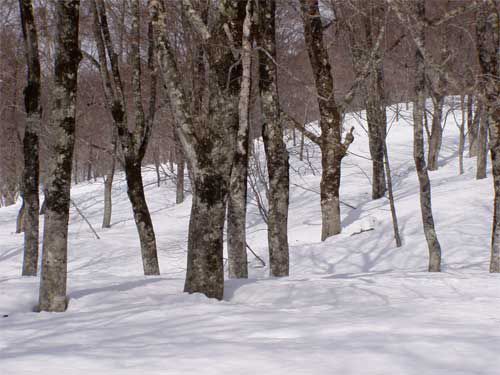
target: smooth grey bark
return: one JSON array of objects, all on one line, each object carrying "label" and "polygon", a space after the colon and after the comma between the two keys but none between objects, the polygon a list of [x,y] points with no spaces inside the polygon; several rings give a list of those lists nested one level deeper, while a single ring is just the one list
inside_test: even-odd
[{"label": "smooth grey bark", "polygon": [[500,108],[499,104],[500,88],[498,81],[500,70],[499,66],[500,60],[500,17],[498,9],[499,1],[492,1],[490,2],[480,2],[476,17],[476,43],[480,69],[480,100],[482,101],[489,122],[490,138],[490,146],[492,165],[492,169],[494,188],[494,205],[491,248],[490,259],[490,272],[495,273],[500,273]]},{"label": "smooth grey bark", "polygon": [[[239,47],[231,44],[241,41],[242,25],[245,18],[247,4],[241,1],[229,0],[220,3],[210,27],[203,22],[193,22],[193,8],[183,0],[183,12],[191,12],[188,18],[194,30],[199,35],[199,42],[205,55],[207,69],[199,76],[206,81],[203,86],[206,91],[207,107],[202,123],[191,115],[190,107],[174,54],[166,33],[166,11],[162,1],[152,0],[149,5],[151,17],[157,39],[157,58],[169,101],[176,120],[176,131],[183,148],[189,168],[192,190],[192,207],[189,228],[187,269],[184,290],[189,293],[200,292],[211,298],[222,299],[224,288],[223,249],[223,231],[231,171],[238,127],[238,99],[240,88],[241,67],[237,65]],[[217,48],[229,44],[231,48]]]},{"label": "smooth grey bark", "polygon": [[228,199],[227,220],[228,272],[229,278],[248,278],[248,270],[246,246],[246,226],[247,186],[249,147],[249,125],[250,107],[252,46],[251,35],[252,22],[251,18],[252,12],[252,1],[248,1],[245,19],[243,23],[241,58],[242,70],[238,108],[239,122],[230,183],[230,190]]},{"label": "smooth grey bark", "polygon": [[300,0],[304,29],[305,41],[314,77],[317,94],[317,99],[320,115],[320,126],[321,130],[320,143],[322,162],[322,176],[320,185],[321,197],[322,225],[322,241],[341,232],[340,202],[339,195],[341,172],[341,162],[354,138],[352,133],[353,129],[346,135],[346,139],[342,143],[342,125],[340,109],[335,100],[333,80],[328,53],[323,38],[323,29],[319,7],[318,0]]},{"label": "smooth grey bark", "polygon": [[289,275],[288,219],[289,195],[289,158],[284,139],[283,124],[281,120],[278,89],[278,81],[276,61],[276,4],[276,0],[262,0],[258,1],[259,33],[258,37],[259,49],[259,89],[261,101],[263,122],[262,135],[266,157],[269,182],[267,223],[268,227],[268,239],[270,272],[271,276],[280,277]]},{"label": "smooth grey bark", "polygon": [[70,197],[72,162],[74,143],[78,67],[81,57],[78,40],[79,30],[79,10],[80,2],[76,0],[55,2],[56,20],[54,79],[52,94],[53,100],[50,128],[49,129],[51,142],[49,146],[50,150],[49,171],[45,185],[47,202],[45,215],[43,239],[43,250],[38,310],[58,312],[65,311],[67,307],[66,291],[67,269],[67,243]]},{"label": "smooth grey bark", "polygon": [[[419,184],[420,194],[420,203],[424,232],[428,247],[429,253],[429,263],[428,270],[431,272],[439,272],[441,269],[441,249],[435,229],[431,203],[431,186],[424,155],[423,119],[425,108],[425,61],[420,49],[416,47],[416,52],[415,61],[416,65],[415,82],[415,101],[413,107],[414,135],[414,148],[413,153]],[[415,37],[418,41],[420,45],[425,46],[425,36],[423,22],[425,15],[425,0],[417,0],[414,4],[417,21],[415,27],[416,33]]]},{"label": "smooth grey bark", "polygon": [[27,66],[27,85],[24,91],[24,98],[26,114],[26,123],[23,141],[24,166],[22,182],[22,190],[23,202],[18,229],[24,231],[24,250],[22,276],[37,276],[39,249],[39,144],[39,134],[41,122],[42,108],[40,103],[41,91],[40,67],[37,31],[34,18],[33,5],[31,0],[19,0],[24,44]]},{"label": "smooth grey bark", "polygon": [[[154,41],[151,24],[148,31],[148,67],[150,78],[149,109],[148,117],[146,118],[142,103],[140,45],[140,5],[138,0],[133,0],[131,4],[132,22],[130,57],[132,65],[132,82],[133,110],[135,127],[133,131],[128,128],[126,104],[118,61],[118,57],[114,50],[108,25],[104,0],[92,0],[91,4],[94,21],[93,28],[99,59],[99,67],[107,106],[111,112],[123,153],[128,195],[134,214],[134,218],[139,235],[143,265],[144,275],[156,275],[160,274],[154,230],[144,193],[142,182],[141,167],[150,137],[155,114],[156,96],[156,70],[153,57],[154,49]],[[111,73],[108,69],[108,58]]]}]

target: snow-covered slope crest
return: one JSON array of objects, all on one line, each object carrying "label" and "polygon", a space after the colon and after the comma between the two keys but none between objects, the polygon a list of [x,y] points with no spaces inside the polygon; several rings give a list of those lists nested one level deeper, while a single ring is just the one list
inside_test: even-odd
[{"label": "snow-covered slope crest", "polygon": [[[397,122],[392,111],[388,110],[391,126],[388,140],[403,247],[395,248],[387,199],[370,200],[370,162],[363,116],[348,115],[346,122],[356,128],[356,139],[343,163],[342,189],[343,233],[321,243],[319,201],[320,151],[307,141],[304,161],[298,161],[299,145],[290,144],[292,170],[290,220],[291,277],[280,279],[269,279],[267,268],[258,268],[259,262],[250,254],[250,280],[226,280],[224,301],[220,302],[182,293],[186,259],[186,241],[190,202],[176,206],[173,185],[167,182],[158,188],[154,184],[154,173],[145,167],[146,191],[157,236],[162,276],[143,277],[138,240],[122,175],[117,178],[113,193],[114,202],[113,227],[107,230],[100,229],[103,189],[102,182],[74,185],[71,196],[102,237],[98,241],[77,213],[72,211],[69,237],[68,312],[58,314],[30,312],[37,300],[38,279],[20,277],[22,236],[14,234],[17,206],[0,209],[0,371],[1,375],[36,374],[127,374],[355,374],[498,374],[496,363],[500,346],[500,278],[488,273],[492,191],[490,177],[479,182],[474,179],[475,159],[465,158],[465,175],[458,176],[458,134],[452,114],[447,117],[439,170],[431,173],[434,214],[443,252],[443,273],[427,274],[427,251],[420,220],[417,178],[413,167],[411,114],[404,110]],[[249,205],[248,243],[267,263],[266,230],[255,206]]]}]

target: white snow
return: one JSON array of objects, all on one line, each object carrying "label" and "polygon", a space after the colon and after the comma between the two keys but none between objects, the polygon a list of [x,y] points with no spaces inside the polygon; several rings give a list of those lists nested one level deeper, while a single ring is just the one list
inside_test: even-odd
[{"label": "white snow", "polygon": [[[139,244],[122,174],[116,178],[112,229],[100,230],[103,193],[103,181],[75,185],[71,197],[88,217],[102,238],[98,241],[72,207],[70,223],[68,291],[70,302],[66,313],[31,313],[38,299],[38,278],[20,278],[23,236],[15,233],[15,219],[19,205],[0,209],[0,375],[37,374],[239,374],[344,374],[427,374],[498,374],[498,357],[500,349],[500,276],[488,274],[492,197],[492,179],[475,181],[475,159],[465,157],[465,175],[458,176],[458,132],[451,114],[445,129],[440,170],[431,173],[434,215],[443,253],[443,273],[427,273],[427,249],[422,230],[418,198],[418,184],[412,157],[412,127],[405,119],[393,123],[388,138],[403,247],[395,248],[387,199],[370,200],[370,161],[350,154],[344,161],[341,199],[356,209],[343,206],[343,234],[320,243],[319,185],[320,153],[309,144],[311,164],[297,160],[298,147],[291,147],[292,179],[289,234],[291,258],[291,277],[279,279],[268,278],[268,268],[258,268],[259,263],[249,252],[250,278],[244,281],[226,280],[224,302],[183,293],[190,200],[176,207],[173,184],[148,185],[146,189],[157,237],[162,276],[143,277]],[[248,244],[267,262],[266,231],[254,205],[249,206]],[[348,115],[347,122],[356,126],[356,139],[350,150],[358,155],[369,156],[366,135],[356,120]],[[154,183],[154,173],[145,170],[145,181]],[[355,231],[375,229],[352,236]]]}]

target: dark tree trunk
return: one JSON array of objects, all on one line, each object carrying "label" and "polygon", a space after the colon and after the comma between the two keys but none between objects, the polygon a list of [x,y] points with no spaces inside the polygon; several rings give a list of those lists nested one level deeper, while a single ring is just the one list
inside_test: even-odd
[{"label": "dark tree trunk", "polygon": [[74,143],[78,67],[81,57],[78,40],[79,20],[79,0],[56,2],[56,30],[55,63],[52,116],[49,131],[51,135],[49,170],[47,181],[45,185],[47,192],[47,202],[44,226],[43,252],[40,287],[39,306],[40,311],[63,311],[67,308],[66,293],[67,265],[67,243],[70,197],[72,162]]},{"label": "dark tree trunk", "polygon": [[463,157],[464,153],[465,139],[465,129],[466,113],[464,100],[464,96],[461,96],[461,110],[462,116],[459,131],[459,147],[458,151],[459,155],[459,173],[461,176],[464,172]]},{"label": "dark tree trunk", "polygon": [[[26,210],[25,202],[23,198],[22,206],[19,210],[16,221],[16,234],[23,233],[25,229],[24,228],[24,221]],[[27,275],[22,275],[25,276],[29,276]]]},{"label": "dark tree trunk", "polygon": [[492,2],[480,2],[476,20],[476,30],[477,50],[481,74],[479,87],[481,91],[480,95],[489,123],[491,149],[492,170],[494,186],[494,206],[490,266],[490,272],[495,273],[500,273],[500,108],[499,104],[500,87],[498,83],[500,56],[500,18],[498,10],[498,1]]},{"label": "dark tree trunk", "polygon": [[476,104],[474,107],[474,97],[468,94],[468,101],[467,105],[468,109],[467,126],[469,146],[469,157],[477,156],[477,136],[479,124],[479,118],[478,116],[480,104],[476,99]]},{"label": "dark tree trunk", "polygon": [[[148,68],[150,75],[149,115],[146,119],[142,103],[140,45],[140,5],[138,0],[133,0],[131,4],[132,22],[132,31],[130,55],[132,66],[132,90],[135,126],[133,132],[128,129],[124,95],[121,77],[118,65],[118,57],[114,50],[108,26],[105,5],[103,0],[92,0],[91,4],[94,20],[94,36],[96,41],[99,58],[100,72],[107,105],[111,112],[124,155],[126,180],[128,185],[128,195],[134,212],[134,216],[139,236],[144,270],[146,275],[159,275],[159,267],[154,232],[142,185],[141,166],[150,137],[155,113],[156,95],[156,71],[153,58],[154,42],[151,24],[148,31]],[[112,74],[108,71],[106,53],[109,59]],[[110,82],[112,76],[114,84]]]},{"label": "dark tree trunk", "polygon": [[433,98],[434,108],[432,118],[432,122],[429,140],[428,155],[428,170],[433,171],[438,170],[438,159],[442,143],[442,136],[443,130],[441,122],[442,122],[442,118],[444,101],[444,96],[438,95]]},{"label": "dark tree trunk", "polygon": [[238,113],[239,113],[239,123],[236,141],[236,146],[231,174],[230,189],[227,214],[228,274],[230,278],[248,278],[248,271],[246,247],[246,226],[247,186],[249,147],[249,127],[251,80],[251,71],[252,49],[250,35],[252,24],[250,15],[252,14],[252,1],[248,1],[247,6],[251,9],[247,9],[247,16],[243,24],[243,30],[241,55],[242,73],[240,87]]},{"label": "dark tree trunk", "polygon": [[185,170],[185,159],[183,153],[182,148],[177,137],[175,137],[175,149],[176,163],[177,161],[176,168],[176,204],[180,204],[184,202],[185,196],[184,198],[185,180],[184,172]]},{"label": "dark tree trunk", "polygon": [[486,178],[487,159],[488,149],[488,116],[485,110],[483,110],[480,115],[480,123],[478,132],[477,143],[477,160],[476,179],[482,179]]},{"label": "dark tree trunk", "polygon": [[[425,161],[424,150],[423,119],[425,108],[425,65],[424,58],[419,48],[416,51],[415,101],[413,107],[414,133],[414,159],[419,182],[420,192],[420,203],[424,232],[428,246],[429,252],[429,265],[428,270],[431,272],[439,272],[441,269],[441,250],[435,229],[431,203],[431,185]],[[421,21],[425,16],[425,5],[424,0],[418,0],[414,4],[418,21],[416,26],[417,32],[416,38],[422,46],[426,45],[423,24]]]},{"label": "dark tree trunk", "polygon": [[323,40],[323,29],[319,7],[318,0],[301,0],[301,7],[304,26],[304,36],[313,73],[317,92],[317,101],[319,106],[321,135],[320,144],[322,155],[322,176],[320,185],[322,220],[322,240],[341,232],[341,225],[339,193],[341,173],[341,162],[347,151],[348,146],[353,140],[352,130],[346,137],[346,141],[342,143],[342,126],[340,109],[335,101],[333,81],[328,53]]},{"label": "dark tree trunk", "polygon": [[23,203],[20,227],[24,232],[24,251],[22,276],[37,276],[39,249],[39,149],[39,132],[41,121],[42,109],[40,103],[40,66],[38,48],[37,32],[34,19],[32,0],[20,0],[21,18],[28,72],[27,83],[24,93],[26,116],[26,123],[23,143],[24,165],[22,188],[23,194]]},{"label": "dark tree trunk", "polygon": [[289,272],[288,223],[289,189],[289,165],[288,154],[284,140],[283,126],[280,116],[279,98],[277,84],[277,67],[272,59],[276,60],[275,23],[276,4],[275,0],[259,0],[259,44],[262,49],[259,53],[259,85],[263,119],[262,134],[266,156],[269,179],[268,212],[268,238],[270,269],[270,274],[275,277],[288,276]]},{"label": "dark tree trunk", "polygon": [[141,169],[141,165],[134,160],[125,160],[127,187],[127,193],[132,206],[135,221],[140,239],[143,267],[145,275],[156,275],[160,274],[156,249],[156,242],[154,230],[144,193]]}]

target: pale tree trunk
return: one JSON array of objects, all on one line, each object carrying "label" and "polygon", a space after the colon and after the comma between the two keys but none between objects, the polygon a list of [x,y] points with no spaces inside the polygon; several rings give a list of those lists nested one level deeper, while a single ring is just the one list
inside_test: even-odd
[{"label": "pale tree trunk", "polygon": [[[231,173],[230,190],[228,200],[227,219],[228,275],[231,278],[248,278],[248,271],[246,247],[246,222],[247,190],[249,131],[250,99],[251,83],[251,68],[252,50],[250,34],[252,25],[251,17],[246,17],[243,26],[242,49],[241,56],[242,72],[238,111],[239,115],[239,123],[232,169]],[[248,1],[248,6],[247,13],[251,15],[252,1]]]},{"label": "pale tree trunk", "polygon": [[[420,203],[424,232],[428,247],[429,253],[429,263],[428,270],[431,272],[439,272],[441,269],[441,250],[435,229],[431,203],[431,185],[425,161],[424,150],[423,123],[423,119],[425,108],[425,65],[424,58],[419,48],[416,51],[415,100],[413,107],[414,133],[414,149],[413,154],[419,183],[420,193]],[[424,0],[419,0],[414,4],[417,18],[416,29],[416,37],[420,45],[424,46],[425,42],[424,27],[422,21],[425,16],[425,7]]]},{"label": "pale tree trunk", "polygon": [[117,134],[115,129],[113,129],[112,141],[113,147],[113,151],[110,169],[105,177],[104,186],[104,210],[103,217],[102,228],[111,228],[112,208],[112,190],[115,171],[116,166],[117,150],[118,145],[117,142]]},{"label": "pale tree trunk", "polygon": [[[105,5],[103,0],[92,0],[91,4],[94,21],[93,29],[99,58],[99,65],[103,87],[108,107],[111,112],[124,155],[124,164],[127,183],[127,193],[133,209],[135,222],[139,236],[144,274],[149,275],[159,275],[160,271],[157,254],[156,241],[149,211],[145,198],[141,172],[141,166],[151,134],[155,114],[156,94],[156,71],[153,59],[154,41],[151,24],[148,33],[148,67],[150,78],[149,115],[146,119],[142,103],[140,44],[140,5],[138,0],[133,0],[131,4],[132,22],[132,32],[130,54],[132,66],[132,87],[135,127],[133,131],[128,130],[126,104],[118,62],[118,57],[114,50],[108,26]],[[107,71],[108,57],[111,72]]]},{"label": "pale tree trunk", "polygon": [[480,97],[489,121],[491,148],[492,171],[494,186],[494,207],[492,231],[491,253],[490,264],[490,272],[495,273],[500,273],[500,108],[499,104],[500,87],[498,84],[500,56],[500,18],[498,9],[500,2],[496,0],[489,2],[481,2],[478,9],[476,19],[476,39],[477,51],[479,59],[480,71]]},{"label": "pale tree trunk", "polygon": [[275,64],[276,56],[275,30],[276,6],[276,0],[260,0],[258,4],[259,10],[259,52],[259,88],[262,108],[263,122],[262,134],[266,157],[269,180],[268,209],[268,239],[270,270],[270,275],[275,277],[288,276],[289,272],[288,223],[289,191],[289,158],[284,139],[283,125],[280,116],[280,109],[277,82],[277,68]]},{"label": "pale tree trunk", "polygon": [[310,62],[315,80],[320,117],[320,126],[321,130],[320,145],[322,156],[322,176],[320,185],[322,222],[322,241],[341,232],[340,202],[339,195],[341,172],[341,161],[347,152],[347,148],[353,140],[352,130],[347,135],[344,144],[342,140],[342,126],[340,109],[335,101],[333,81],[328,53],[323,40],[323,28],[319,8],[318,0],[301,0],[301,7],[304,26],[304,34]]},{"label": "pale tree trunk", "polygon": [[482,179],[486,178],[487,159],[488,149],[488,116],[484,108],[479,115],[479,127],[478,131],[477,142],[476,179]]},{"label": "pale tree trunk", "polygon": [[56,2],[56,32],[54,86],[52,93],[54,97],[49,131],[51,140],[50,149],[49,172],[45,186],[47,191],[47,202],[44,225],[43,253],[40,286],[39,305],[40,311],[65,311],[67,306],[66,293],[67,265],[67,243],[70,197],[72,161],[74,141],[77,89],[77,79],[78,67],[81,57],[78,40],[79,22],[79,0]]},{"label": "pale tree trunk", "polygon": [[21,221],[19,228],[24,231],[24,251],[22,276],[36,276],[38,267],[39,247],[39,148],[39,137],[42,109],[40,103],[40,66],[38,48],[37,30],[34,19],[32,0],[20,0],[21,19],[28,72],[27,86],[24,91],[26,118],[26,124],[23,142],[24,163],[23,180],[22,186],[23,198]]},{"label": "pale tree trunk", "polygon": [[[236,0],[229,0],[221,3],[210,29],[199,16],[189,0],[182,0],[183,9],[204,48],[208,71],[201,75],[209,79],[204,89],[207,90],[208,110],[202,124],[194,120],[189,111],[190,106],[172,48],[165,32],[167,19],[163,2],[154,0],[150,4],[151,17],[157,37],[158,53],[157,57],[169,100],[177,125],[176,130],[189,166],[193,195],[193,201],[189,228],[187,269],[184,290],[189,293],[198,292],[212,298],[222,299],[224,288],[223,249],[223,228],[238,126],[238,98],[240,91],[241,70],[231,68],[238,60],[239,46],[232,45],[235,41],[239,44],[242,39],[242,28],[247,3]],[[217,46],[229,44],[231,48],[222,49]]]}]

